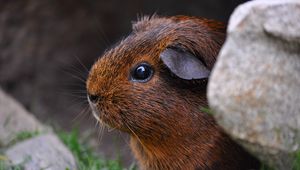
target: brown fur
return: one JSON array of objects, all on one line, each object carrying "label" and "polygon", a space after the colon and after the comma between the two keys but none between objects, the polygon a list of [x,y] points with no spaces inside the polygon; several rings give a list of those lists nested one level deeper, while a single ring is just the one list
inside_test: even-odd
[{"label": "brown fur", "polygon": [[[129,133],[131,137],[131,148],[142,169],[218,169],[227,170],[258,168],[258,162],[231,140],[215,122],[211,116],[201,111],[201,107],[207,107],[206,90],[207,81],[187,81],[171,75],[160,59],[159,54],[168,47],[174,47],[183,49],[199,57],[209,69],[212,69],[221,46],[225,38],[225,28],[222,23],[201,18],[183,16],[167,17],[152,16],[144,18],[133,25],[133,32],[127,37],[110,50],[105,52],[103,56],[95,63],[90,72],[87,83],[87,91],[91,94],[101,96],[101,100],[97,102],[95,111],[103,122],[110,126]],[[136,64],[147,61],[154,69],[154,75],[150,81],[145,83],[134,82],[130,81],[129,76],[131,70]]]}]

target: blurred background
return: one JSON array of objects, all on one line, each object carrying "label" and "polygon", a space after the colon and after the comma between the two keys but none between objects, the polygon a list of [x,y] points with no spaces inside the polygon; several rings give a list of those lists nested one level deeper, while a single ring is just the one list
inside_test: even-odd
[{"label": "blurred background", "polygon": [[123,37],[129,34],[131,30],[131,22],[136,20],[138,16],[156,13],[163,16],[180,15],[186,15],[199,16],[226,22],[233,10],[243,0],[159,0],[112,0],[108,1],[100,0],[32,0],[12,1],[0,0],[0,86],[20,102],[42,122],[66,130],[71,130],[78,127],[83,134],[91,134],[89,139],[91,144],[102,154],[106,157],[114,157],[119,154],[126,165],[131,164],[132,158],[128,144],[128,136],[116,131],[109,132],[105,130],[101,135],[99,129],[88,108],[85,91],[85,80],[89,69],[95,60],[108,48]]}]

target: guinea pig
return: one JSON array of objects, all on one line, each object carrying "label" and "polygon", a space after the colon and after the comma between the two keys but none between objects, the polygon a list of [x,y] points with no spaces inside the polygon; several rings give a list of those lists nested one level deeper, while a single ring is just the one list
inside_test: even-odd
[{"label": "guinea pig", "polygon": [[170,169],[201,169],[214,170],[218,169],[227,170],[259,169],[258,161],[232,140],[216,123],[212,116],[202,111],[201,107],[208,107],[206,91],[209,76],[216,60],[217,55],[225,39],[225,27],[221,22],[195,17],[181,16],[165,17],[152,16],[145,17],[134,23],[132,33],[104,53],[95,63],[90,70],[86,85],[90,106],[96,119],[111,127],[130,134],[130,146],[138,162],[141,169],[149,170]]}]

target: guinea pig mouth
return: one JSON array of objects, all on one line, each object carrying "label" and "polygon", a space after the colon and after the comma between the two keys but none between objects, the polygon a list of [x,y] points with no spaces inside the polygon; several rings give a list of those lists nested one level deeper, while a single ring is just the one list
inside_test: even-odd
[{"label": "guinea pig mouth", "polygon": [[95,118],[98,122],[101,122],[101,120],[99,116],[99,114],[96,107],[96,104],[91,102],[89,98],[88,97],[88,102],[90,107],[92,111],[92,113]]},{"label": "guinea pig mouth", "polygon": [[116,128],[120,130],[122,129],[120,124],[120,120],[117,118],[108,113],[105,109],[102,109],[102,108],[98,106],[102,104],[101,103],[99,104],[91,102],[90,99],[88,99],[89,105],[91,109],[93,115],[97,122],[101,124],[106,126],[106,127],[114,129]]},{"label": "guinea pig mouth", "polygon": [[94,117],[97,121],[98,122],[107,126],[108,127],[113,127],[105,121],[104,122],[103,117],[104,113],[103,110],[100,109],[100,111],[97,107],[97,104],[93,103],[89,101],[89,104],[92,111],[92,113]]}]

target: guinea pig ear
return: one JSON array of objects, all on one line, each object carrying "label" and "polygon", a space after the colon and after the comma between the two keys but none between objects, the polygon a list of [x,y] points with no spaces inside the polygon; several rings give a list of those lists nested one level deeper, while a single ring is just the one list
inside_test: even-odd
[{"label": "guinea pig ear", "polygon": [[167,48],[160,54],[160,58],[170,71],[180,78],[187,80],[198,79],[208,78],[210,73],[210,70],[195,56],[188,52],[176,50],[177,49]]}]

